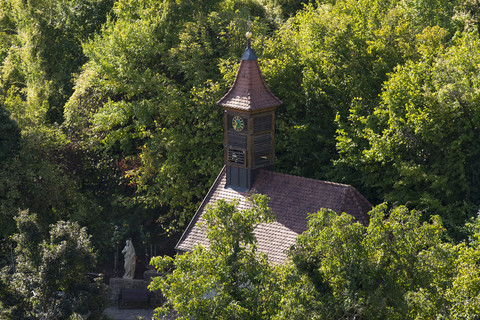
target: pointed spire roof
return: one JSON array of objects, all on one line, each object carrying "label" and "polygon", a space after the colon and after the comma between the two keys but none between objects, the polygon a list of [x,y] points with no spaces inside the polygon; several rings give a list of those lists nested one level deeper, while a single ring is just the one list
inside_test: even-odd
[{"label": "pointed spire roof", "polygon": [[244,111],[258,111],[273,108],[282,104],[282,101],[275,96],[268,88],[262,76],[259,66],[257,57],[254,50],[251,47],[250,37],[252,33],[248,32],[247,35],[248,41],[248,45],[244,53],[233,85],[226,95],[216,103],[226,108],[234,109]]}]

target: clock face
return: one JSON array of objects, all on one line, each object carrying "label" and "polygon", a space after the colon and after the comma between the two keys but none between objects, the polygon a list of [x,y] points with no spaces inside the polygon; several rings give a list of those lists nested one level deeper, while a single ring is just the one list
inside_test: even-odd
[{"label": "clock face", "polygon": [[242,131],[244,127],[244,120],[239,116],[234,116],[232,120],[232,127],[237,131]]}]

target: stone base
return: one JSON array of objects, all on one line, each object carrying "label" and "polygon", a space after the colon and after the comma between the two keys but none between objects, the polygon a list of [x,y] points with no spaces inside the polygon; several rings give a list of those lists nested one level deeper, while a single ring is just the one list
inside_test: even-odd
[{"label": "stone base", "polygon": [[143,280],[131,279],[115,278],[111,278],[110,281],[110,301],[115,304],[118,300],[121,289],[143,289],[148,290],[148,282]]},{"label": "stone base", "polygon": [[[151,281],[147,281],[138,279],[110,278],[110,294],[109,299],[112,304],[118,303],[118,299],[120,294],[121,289],[143,289],[148,290],[148,286]],[[150,292],[150,302],[153,307],[157,307],[163,305],[164,299],[160,292]]]}]

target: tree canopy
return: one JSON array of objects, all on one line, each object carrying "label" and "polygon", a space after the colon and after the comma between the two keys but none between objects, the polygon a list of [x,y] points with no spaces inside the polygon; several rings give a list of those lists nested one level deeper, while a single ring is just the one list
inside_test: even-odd
[{"label": "tree canopy", "polygon": [[478,177],[479,162],[478,146],[479,126],[478,91],[477,52],[480,47],[476,31],[458,34],[447,49],[440,41],[445,35],[444,30],[438,28],[426,29],[422,35],[424,41],[437,46],[423,49],[423,57],[415,62],[411,61],[402,66],[398,66],[384,86],[379,102],[368,115],[362,114],[361,101],[353,107],[348,122],[340,127],[338,138],[338,145],[341,155],[338,165],[347,165],[356,169],[364,183],[377,190],[386,199],[392,202],[407,204],[412,207],[441,215],[451,230],[460,225],[475,212],[475,204],[479,202]]},{"label": "tree canopy", "polygon": [[372,209],[369,227],[354,221],[352,216],[323,209],[309,216],[308,229],[300,235],[289,253],[289,258],[279,267],[268,262],[268,257],[256,251],[256,241],[253,231],[258,224],[271,222],[275,219],[269,212],[266,196],[256,195],[253,199],[254,206],[247,210],[238,210],[235,202],[228,203],[220,199],[205,215],[207,236],[210,245],[206,247],[199,245],[190,253],[155,258],[152,262],[162,274],[150,284],[150,290],[160,290],[168,302],[156,313],[174,313],[181,319],[211,319],[346,319],[470,319],[478,314],[478,296],[480,292],[477,263],[478,254],[479,218],[467,223],[470,237],[469,243],[452,244],[444,240],[445,230],[438,216],[432,216],[429,222],[422,222],[421,214],[402,206],[391,209],[384,203]]},{"label": "tree canopy", "polygon": [[[223,165],[222,110],[216,103],[232,85],[246,41],[244,36],[251,19],[252,39],[267,86],[284,102],[276,111],[276,171],[354,185],[375,205],[386,201],[395,207],[421,211],[423,222],[438,214],[457,252],[474,249],[455,247],[471,236],[465,224],[479,212],[479,104],[478,97],[480,6],[476,0],[316,0],[201,0],[38,0],[32,1],[0,0],[0,266],[11,264],[12,236],[20,231],[14,217],[25,209],[36,213],[38,226],[44,231],[59,221],[69,221],[87,229],[99,257],[96,269],[111,263],[120,242],[131,236],[140,247],[144,264],[157,246],[162,253],[172,253],[172,243],[187,224]],[[410,293],[424,299],[422,313],[429,308],[427,291]],[[458,296],[471,293],[459,283]]]},{"label": "tree canopy", "polygon": [[73,314],[88,315],[88,319],[101,319],[106,305],[106,287],[101,281],[91,282],[86,274],[95,266],[95,257],[90,239],[85,230],[76,223],[60,221],[50,227],[50,231],[46,234],[39,223],[35,214],[31,214],[27,211],[21,211],[16,218],[19,233],[15,234],[14,238],[17,245],[15,249],[16,257],[12,272],[2,272],[0,278],[2,285],[0,293],[0,314],[3,319],[69,319]]}]

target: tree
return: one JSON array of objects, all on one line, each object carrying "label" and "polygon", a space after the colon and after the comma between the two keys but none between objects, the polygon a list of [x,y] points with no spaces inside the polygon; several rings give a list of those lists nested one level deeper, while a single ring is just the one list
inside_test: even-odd
[{"label": "tree", "polygon": [[398,67],[385,84],[380,103],[368,115],[362,112],[363,107],[353,106],[348,123],[340,126],[337,146],[341,156],[336,165],[346,171],[352,168],[359,174],[350,175],[378,192],[376,198],[385,199],[394,203],[404,203],[412,207],[441,215],[451,235],[458,239],[464,237],[460,228],[475,213],[480,202],[478,186],[479,159],[478,144],[479,127],[478,92],[479,85],[477,55],[480,45],[476,32],[465,32],[456,36],[454,43],[447,49],[443,44],[444,30],[437,28],[427,29],[419,37],[424,45],[419,48],[424,57],[416,63],[412,61]]},{"label": "tree", "polygon": [[[58,1],[42,0],[25,2],[2,0],[1,6],[8,12],[8,18],[3,19],[7,28],[5,34],[13,38],[5,58],[0,61],[2,68],[2,78],[0,91],[7,92],[12,85],[25,91],[20,97],[26,101],[30,112],[42,108],[45,113],[44,121],[49,124],[56,122],[61,124],[63,116],[63,106],[72,92],[72,76],[85,61],[85,57],[82,52],[81,43],[89,38],[99,29],[112,5],[113,0],[72,0]],[[0,30],[3,29],[0,23]]]},{"label": "tree", "polygon": [[180,320],[193,318],[202,319],[270,319],[276,312],[281,294],[276,267],[269,264],[266,256],[256,251],[256,239],[253,232],[257,224],[272,222],[273,218],[271,211],[267,206],[268,197],[260,195],[254,195],[249,199],[250,208],[243,210],[238,209],[236,200],[229,203],[224,200],[219,200],[214,206],[209,208],[204,216],[209,247],[197,246],[193,252],[177,255],[174,259],[168,256],[155,258],[152,262],[160,272],[172,271],[160,277],[155,278],[150,286],[151,290],[160,290],[168,302],[156,312],[170,313],[170,307],[177,312]]},{"label": "tree", "polygon": [[[221,168],[222,162],[222,109],[215,104],[227,91],[228,85],[223,78],[223,72],[230,82],[246,42],[244,35],[247,29],[247,18],[251,12],[261,14],[260,5],[253,1],[173,1],[169,0],[139,1],[122,0],[116,3],[113,10],[114,18],[108,20],[101,34],[84,44],[84,50],[89,60],[82,73],[77,79],[75,92],[65,107],[65,121],[64,126],[70,137],[81,140],[80,144],[89,148],[94,145],[99,152],[106,154],[113,161],[137,164],[122,172],[125,182],[131,186],[133,193],[120,195],[121,202],[127,206],[133,204],[160,212],[157,217],[169,231],[176,230],[189,220],[203,195]],[[269,26],[259,17],[255,23],[255,29],[260,34],[266,34]]]},{"label": "tree", "polygon": [[[86,60],[82,50],[81,43],[92,37],[106,19],[106,15],[114,1],[79,0],[51,1],[23,1],[0,0],[0,109],[5,108],[13,121],[5,128],[3,122],[0,128],[12,130],[8,135],[11,143],[18,140],[14,148],[5,146],[1,136],[1,153],[9,151],[9,160],[4,162],[1,154],[0,183],[0,218],[2,225],[0,232],[0,243],[10,243],[9,238],[15,231],[15,223],[13,219],[20,209],[28,208],[38,214],[40,224],[48,226],[58,220],[77,220],[83,225],[92,225],[91,221],[102,209],[103,204],[86,191],[77,176],[71,174],[75,169],[71,156],[70,144],[58,126],[63,118],[63,105],[72,92],[73,82],[73,75]],[[9,127],[13,122],[17,123],[17,128]],[[94,173],[91,177],[96,177],[100,174]]]},{"label": "tree", "polygon": [[1,280],[6,286],[0,293],[1,314],[4,319],[66,319],[75,314],[88,315],[88,319],[101,319],[106,305],[106,290],[100,278],[93,282],[89,280],[87,273],[95,268],[95,255],[91,247],[90,238],[87,234],[85,228],[81,228],[75,223],[60,221],[51,226],[48,239],[38,223],[35,214],[31,214],[27,211],[21,211],[16,219],[19,232],[14,237],[17,244],[15,251],[16,260],[11,273],[6,269],[2,270]]},{"label": "tree", "polygon": [[421,293],[427,293],[434,297],[431,302],[437,313],[441,314],[448,306],[443,305],[445,301],[434,295],[451,284],[453,273],[449,268],[456,257],[455,251],[442,243],[443,228],[438,217],[432,219],[431,223],[421,223],[419,214],[401,207],[387,211],[386,205],[379,205],[371,211],[370,225],[366,227],[352,221],[352,217],[346,214],[339,215],[331,210],[322,210],[310,216],[307,231],[298,238],[290,253],[293,263],[290,270],[290,280],[287,284],[277,319],[410,319],[414,309],[411,297]]},{"label": "tree", "polygon": [[273,92],[283,100],[284,104],[277,109],[276,169],[281,171],[309,177],[350,181],[341,169],[337,173],[332,167],[332,160],[336,160],[338,156],[335,146],[336,116],[340,123],[347,122],[350,108],[356,104],[361,114],[370,114],[372,106],[378,103],[383,84],[397,65],[403,65],[406,61],[419,59],[417,48],[420,44],[416,35],[421,34],[424,28],[438,26],[447,31],[446,41],[452,37],[457,29],[451,18],[455,13],[452,1],[412,1],[343,0],[339,1],[321,1],[314,5],[309,5],[279,27],[272,37],[267,38],[262,61],[265,78]]},{"label": "tree", "polygon": [[308,229],[300,235],[289,253],[289,259],[281,266],[272,266],[256,249],[253,231],[258,223],[272,220],[263,209],[265,197],[253,198],[254,207],[240,211],[231,203],[219,200],[205,218],[209,247],[197,246],[193,252],[172,257],[156,257],[152,262],[163,275],[153,280],[150,289],[161,290],[168,302],[157,313],[177,312],[179,319],[289,319],[449,319],[453,318],[470,319],[479,313],[480,278],[478,270],[480,218],[473,220],[466,226],[470,231],[469,243],[454,244],[445,240],[445,230],[438,216],[432,216],[429,222],[423,222],[419,212],[409,210],[405,207],[388,208],[387,204],[376,206],[370,213],[371,219],[368,227],[352,221],[354,217],[324,209],[309,216]]}]

